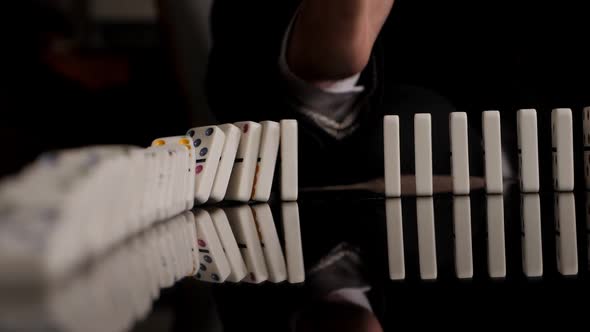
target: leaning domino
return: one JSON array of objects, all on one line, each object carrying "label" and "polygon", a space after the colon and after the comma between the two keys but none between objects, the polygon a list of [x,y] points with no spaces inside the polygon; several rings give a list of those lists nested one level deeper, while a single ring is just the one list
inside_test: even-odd
[{"label": "leaning domino", "polygon": [[225,198],[229,200],[245,202],[249,201],[254,181],[255,170],[257,161],[261,135],[261,125],[254,122],[239,122],[234,124],[242,129],[242,133],[232,172],[230,178]]},{"label": "leaning domino", "polygon": [[213,185],[209,202],[214,203],[222,201],[225,197],[236,156],[241,137],[241,129],[232,124],[223,124],[218,126],[225,134],[225,139],[222,153]]},{"label": "leaning domino", "polygon": [[262,128],[258,159],[255,174],[254,184],[253,185],[251,199],[255,201],[266,202],[269,200],[274,176],[276,162],[278,153],[280,137],[280,128],[279,123],[271,121],[262,121],[261,124]]},{"label": "leaning domino", "polygon": [[188,131],[187,135],[193,139],[193,144],[196,150],[196,156],[194,196],[197,203],[201,204],[206,202],[209,198],[219,163],[225,139],[225,135],[219,127],[215,126],[193,128]]},{"label": "leaning domino", "polygon": [[231,272],[231,269],[220,240],[218,236],[209,213],[203,210],[195,210],[195,218],[197,233],[197,240],[200,256],[200,263],[198,272],[196,278],[200,280],[219,283],[225,281]]}]

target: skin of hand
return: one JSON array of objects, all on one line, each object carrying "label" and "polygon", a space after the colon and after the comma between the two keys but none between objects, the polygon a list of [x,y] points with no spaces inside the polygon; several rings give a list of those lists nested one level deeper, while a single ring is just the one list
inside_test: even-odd
[{"label": "skin of hand", "polygon": [[303,0],[294,23],[287,49],[287,61],[291,69],[296,75],[312,84],[319,86],[329,85],[333,81],[343,79],[359,73],[364,69],[369,60],[373,46],[393,6],[394,0]]}]

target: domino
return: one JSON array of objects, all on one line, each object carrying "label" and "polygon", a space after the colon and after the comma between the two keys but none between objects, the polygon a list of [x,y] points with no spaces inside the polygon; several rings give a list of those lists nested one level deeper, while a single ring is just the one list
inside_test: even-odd
[{"label": "domino", "polygon": [[583,109],[583,132],[584,138],[583,136],[584,144],[584,164],[585,184],[585,188],[590,190],[590,106]]},{"label": "domino", "polygon": [[414,137],[415,159],[415,172],[416,194],[418,196],[431,196],[433,193],[433,184],[432,180],[433,176],[432,165],[432,152],[431,129],[431,118],[430,114],[423,113],[419,114],[416,114],[414,118]]},{"label": "domino", "polygon": [[180,145],[187,149],[189,160],[187,161],[186,172],[182,185],[184,187],[183,192],[186,192],[185,197],[185,204],[184,208],[187,210],[191,210],[194,204],[195,169],[195,165],[194,161],[196,157],[196,152],[191,136],[173,136],[171,137],[165,137],[157,139],[152,142],[152,146],[161,146]]},{"label": "domino", "polygon": [[468,133],[467,114],[464,112],[452,112],[450,115],[450,132],[451,158],[451,166],[453,189],[453,193],[457,195],[467,195],[470,191],[470,182],[468,140]]},{"label": "domino", "polygon": [[219,127],[215,126],[207,126],[205,127],[199,127],[190,129],[186,134],[192,138],[196,153],[196,157],[194,195],[195,201],[199,204],[203,204],[209,199],[219,163],[225,140],[225,135]]},{"label": "domino", "polygon": [[532,109],[522,109],[517,112],[517,131],[518,141],[519,163],[520,187],[522,192],[527,193],[539,192],[539,175],[538,152],[537,119],[536,110]]},{"label": "domino", "polygon": [[239,122],[234,124],[242,130],[241,138],[229,182],[226,194],[226,199],[235,201],[246,202],[250,199],[254,181],[254,177],[256,170],[256,166],[261,136],[261,125],[254,122]]},{"label": "domino", "polygon": [[574,188],[574,173],[573,150],[573,135],[572,112],[570,108],[558,108],[552,110],[551,117],[552,150],[553,164],[553,182],[554,190],[559,191],[572,191]]},{"label": "domino", "polygon": [[288,283],[303,283],[305,279],[304,257],[303,256],[301,235],[299,214],[299,210],[297,202],[288,202],[282,204],[281,208],[282,214],[282,222],[285,245],[285,252],[288,277]]},{"label": "domino", "polygon": [[261,244],[265,257],[266,264],[269,275],[268,280],[274,283],[279,283],[285,281],[287,278],[287,273],[285,260],[278,236],[271,210],[268,204],[259,204],[251,207],[260,236]]},{"label": "domino", "polygon": [[419,266],[421,279],[426,280],[433,280],[437,278],[437,267],[436,246],[434,220],[434,210],[432,197],[418,197],[416,200],[417,220],[418,240]]},{"label": "domino", "polygon": [[530,278],[543,276],[543,259],[541,229],[540,199],[538,194],[521,194],[521,237],[522,255],[523,273]]},{"label": "domino", "polygon": [[281,132],[280,141],[281,169],[281,199],[284,201],[296,201],[298,197],[298,124],[296,120],[281,120],[280,125]]},{"label": "domino", "polygon": [[578,271],[577,238],[575,208],[575,199],[573,193],[554,193],[554,213],[556,245],[556,255],[558,271],[563,275],[576,275]]},{"label": "domino", "polygon": [[504,278],[506,275],[506,263],[505,240],[504,215],[504,211],[503,196],[499,195],[487,195],[487,246],[488,268],[488,273],[491,278]]},{"label": "domino", "polygon": [[401,177],[400,152],[399,116],[395,115],[388,115],[384,117],[384,167],[385,189],[385,193],[386,197],[401,197]]},{"label": "domino", "polygon": [[209,213],[204,210],[196,210],[194,213],[197,232],[197,240],[200,256],[200,261],[199,270],[195,277],[199,280],[218,283],[224,282],[231,272],[231,268],[224,252],[223,247],[214,226]]},{"label": "domino", "polygon": [[221,157],[211,192],[209,202],[214,203],[222,201],[225,197],[228,185],[234,164],[240,141],[241,135],[241,129],[232,124],[223,124],[218,126],[225,134],[225,139]]},{"label": "domino", "polygon": [[266,202],[269,200],[274,176],[276,162],[279,148],[279,144],[281,132],[279,123],[271,121],[261,121],[261,140],[259,149],[258,160],[256,167],[254,181],[252,189],[251,200],[262,202]]},{"label": "domino", "polygon": [[405,269],[404,246],[403,234],[402,213],[401,199],[396,198],[386,200],[386,213],[387,233],[388,255],[389,271],[390,279],[395,280],[401,280],[405,279]]},{"label": "domino", "polygon": [[248,272],[246,265],[242,256],[236,240],[232,232],[226,213],[222,209],[216,208],[212,208],[210,213],[213,223],[218,234],[230,265],[231,272],[227,279],[229,282],[240,282],[247,276]]},{"label": "domino", "polygon": [[486,186],[486,194],[499,194],[503,193],[503,180],[502,157],[501,128],[501,119],[499,111],[484,111],[482,117],[483,138],[484,146],[485,187]]},{"label": "domino", "polygon": [[461,279],[472,278],[473,276],[473,260],[472,243],[471,220],[470,198],[467,196],[455,196],[453,199],[453,230],[454,238],[455,268],[457,277]]},{"label": "domino", "polygon": [[252,211],[248,205],[243,205],[237,207],[229,208],[225,210],[233,233],[237,242],[249,273],[243,281],[250,283],[260,283],[268,280],[268,272],[254,218]]}]

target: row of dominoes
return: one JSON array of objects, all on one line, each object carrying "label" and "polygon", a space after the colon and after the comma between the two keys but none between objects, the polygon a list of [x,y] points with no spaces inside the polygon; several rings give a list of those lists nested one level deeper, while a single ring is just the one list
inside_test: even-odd
[{"label": "row of dominoes", "polygon": [[[151,147],[169,148],[188,148],[191,159],[189,167],[190,178],[184,182],[194,182],[194,199],[197,204],[212,203],[228,200],[243,202],[253,201],[266,202],[270,197],[280,147],[281,199],[285,201],[295,201],[298,195],[297,160],[297,122],[293,120],[282,120],[281,122],[265,121],[258,123],[248,121],[222,125],[193,128],[188,131],[186,136],[165,137],[154,140]],[[183,143],[190,140],[189,146]]]},{"label": "row of dominoes", "polygon": [[[284,202],[281,207],[283,236],[286,256],[283,251],[269,204],[245,205],[222,209],[221,208],[199,209],[184,212],[166,222],[159,223],[149,229],[148,233],[155,236],[149,238],[150,245],[146,247],[145,258],[152,261],[151,273],[147,275],[151,284],[149,293],[155,296],[158,289],[171,286],[180,279],[186,276],[194,276],[200,280],[211,282],[239,282],[260,283],[266,281],[277,283],[288,280],[291,284],[303,282],[305,276],[304,269],[298,207],[296,202]],[[43,233],[52,230],[48,227],[41,227],[27,223],[19,223],[8,228],[3,223],[0,241],[0,265],[6,268],[0,276],[0,286],[34,285],[61,280],[68,274],[55,275],[55,271],[62,269],[55,257],[66,251],[55,249],[60,243],[44,240]],[[83,255],[78,249],[71,246],[67,248],[72,252]],[[58,239],[66,243],[68,238]]]},{"label": "row of dominoes", "polygon": [[[275,122],[244,122],[233,125],[211,126],[191,129],[188,136],[169,137],[155,140],[147,149],[131,146],[93,146],[47,153],[13,177],[4,179],[0,187],[0,226],[6,234],[16,234],[35,244],[12,245],[13,238],[0,239],[0,250],[7,257],[41,257],[52,265],[47,276],[40,274],[39,277],[51,279],[64,273],[86,258],[98,255],[130,235],[148,227],[157,221],[166,219],[192,208],[195,202],[199,204],[227,199],[242,201],[255,200],[266,201],[270,195],[280,142],[281,160],[281,197],[286,200],[297,200],[297,123],[293,120],[283,120],[280,125]],[[44,248],[38,255],[35,248]],[[212,189],[214,198],[210,198]]]},{"label": "row of dominoes", "polygon": [[[297,202],[282,203],[282,225],[284,244],[283,251],[269,204],[245,205],[228,209],[214,208],[203,210],[187,211],[163,222],[158,223],[124,242],[84,268],[67,276],[67,282],[57,282],[42,288],[41,292],[31,291],[27,296],[27,301],[22,301],[23,292],[4,293],[0,300],[4,310],[0,316],[0,326],[9,330],[99,331],[110,332],[129,330],[134,322],[144,320],[162,289],[170,287],[185,277],[194,277],[203,281],[219,283],[224,281],[258,283],[265,281],[276,283],[285,281],[299,283],[304,281],[304,270],[299,225]],[[3,268],[0,278],[0,287],[6,290],[16,285],[7,283],[7,276],[11,275],[15,281],[18,276],[12,266],[0,261]],[[22,309],[27,303],[35,306],[30,311]],[[18,272],[36,274],[39,269]]]},{"label": "row of dominoes", "polygon": [[[552,109],[551,118],[552,156],[553,162],[553,186],[555,191],[572,191],[574,187],[574,166],[572,110],[568,108]],[[536,109],[522,109],[517,112],[517,126],[520,188],[522,192],[530,193],[539,191],[539,167],[537,121]],[[483,141],[485,164],[485,174],[486,192],[492,194],[503,193],[502,149],[500,111],[484,111],[482,117]],[[453,193],[463,195],[470,193],[470,185],[467,114],[463,112],[452,112],[449,117],[451,166]],[[416,114],[414,118],[414,130],[416,193],[420,196],[432,195],[432,147],[430,114]],[[399,119],[396,115],[384,116],[384,158],[386,197],[397,197],[401,195]],[[584,128],[584,151],[586,187],[590,189],[590,106],[583,110]]]},{"label": "row of dominoes", "polygon": [[[554,193],[554,227],[557,271],[563,275],[576,275],[578,271],[578,251],[574,193]],[[539,194],[521,194],[521,222],[522,272],[528,277],[540,277],[544,274],[541,220],[541,206]],[[453,233],[455,270],[457,278],[472,278],[474,273],[473,250],[471,223],[471,203],[468,195],[453,196]],[[503,278],[507,276],[504,219],[504,204],[502,195],[487,195],[487,226],[486,231],[488,275],[492,278]],[[433,197],[417,197],[416,204],[419,270],[421,279],[437,279],[437,261]],[[390,279],[399,280],[406,278],[404,247],[404,237],[402,217],[402,204],[400,198],[393,198],[386,201],[388,256]],[[590,221],[590,213],[585,216]]]}]

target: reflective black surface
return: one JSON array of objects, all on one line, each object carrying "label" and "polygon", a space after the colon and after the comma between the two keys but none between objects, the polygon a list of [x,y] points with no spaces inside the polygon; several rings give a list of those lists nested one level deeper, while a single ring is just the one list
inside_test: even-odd
[{"label": "reflective black surface", "polygon": [[[477,191],[468,196],[436,195],[431,198],[386,199],[363,192],[306,194],[296,203],[261,204],[249,207],[228,205],[194,210],[198,224],[201,211],[213,216],[219,209],[226,215],[249,273],[243,282],[214,283],[183,276],[196,273],[201,266],[194,265],[186,226],[193,221],[182,216],[158,224],[114,248],[100,259],[89,263],[79,272],[51,286],[3,290],[0,317],[1,330],[94,331],[260,331],[394,331],[400,328],[440,327],[453,329],[496,325],[505,328],[510,319],[530,326],[551,323],[567,324],[578,322],[587,308],[589,253],[590,198],[586,192],[523,194],[508,189],[503,196],[489,196]],[[246,246],[236,232],[236,210],[253,214],[257,235],[267,240],[261,248],[267,270],[268,282],[253,276]],[[280,245],[273,247],[268,234],[276,234]],[[272,211],[272,218],[263,222],[263,211]],[[212,249],[212,263],[219,261]]]}]

